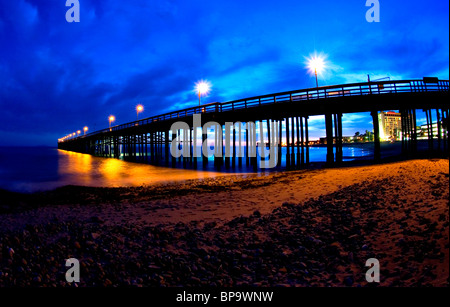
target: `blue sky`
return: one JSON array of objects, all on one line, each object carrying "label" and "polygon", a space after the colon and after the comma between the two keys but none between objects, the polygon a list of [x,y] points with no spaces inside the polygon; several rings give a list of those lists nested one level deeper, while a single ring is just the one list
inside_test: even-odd
[{"label": "blue sky", "polygon": [[[192,88],[199,79],[208,79],[213,85],[211,93],[202,102],[227,101],[251,96],[316,86],[314,80],[305,67],[305,58],[316,51],[327,55],[328,68],[319,78],[319,85],[327,85],[367,81],[367,73],[374,79],[384,77],[395,79],[421,78],[426,75],[449,80],[449,1],[437,0],[424,1],[408,0],[392,1],[380,0],[380,23],[368,23],[365,18],[367,8],[364,0],[329,1],[199,0],[104,1],[80,0],[80,23],[68,23],[65,18],[66,11],[65,0],[0,0],[0,140],[3,145],[55,145],[58,138],[87,126],[94,131],[108,126],[108,115],[113,114],[117,117],[116,125],[136,119],[135,107],[139,102],[145,106],[144,117],[197,105],[198,99]],[[353,135],[355,131],[372,130],[371,119],[367,114],[346,114],[344,118],[344,135]],[[311,137],[319,137],[324,135],[321,119],[313,119],[311,123]]]}]

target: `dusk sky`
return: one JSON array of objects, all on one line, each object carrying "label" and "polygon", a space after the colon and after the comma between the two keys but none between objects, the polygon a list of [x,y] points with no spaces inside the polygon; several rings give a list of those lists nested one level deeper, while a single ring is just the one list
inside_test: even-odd
[{"label": "dusk sky", "polygon": [[[115,125],[136,120],[135,106],[140,103],[146,107],[140,118],[198,105],[198,98],[193,90],[196,82],[202,78],[212,83],[212,93],[201,99],[203,103],[220,102],[283,91],[314,87],[315,80],[305,67],[305,58],[315,52],[326,54],[327,70],[319,78],[319,85],[328,85],[367,81],[367,73],[373,79],[388,77],[395,79],[420,79],[425,76],[433,76],[449,80],[449,2],[445,0],[420,1],[416,0],[380,0],[380,22],[367,23],[365,0],[317,1],[190,0],[106,1],[80,0],[80,22],[67,23],[65,0],[0,0],[0,145],[44,145],[55,146],[58,138],[88,125],[90,132],[108,127],[108,116],[113,113],[117,118]],[[370,119],[366,114],[344,115],[344,135],[353,135],[355,131],[372,130]],[[311,119],[311,138],[322,136],[320,121]]]}]

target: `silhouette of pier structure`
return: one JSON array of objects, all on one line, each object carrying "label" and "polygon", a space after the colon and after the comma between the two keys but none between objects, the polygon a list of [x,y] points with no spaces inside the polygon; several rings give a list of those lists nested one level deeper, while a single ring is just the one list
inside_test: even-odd
[{"label": "silhouette of pier structure", "polygon": [[[257,168],[257,160],[254,145],[271,148],[269,155],[276,155],[278,166],[282,156],[282,146],[286,147],[285,158],[287,168],[302,167],[309,164],[309,135],[308,120],[310,116],[323,115],[325,119],[326,143],[327,150],[326,159],[327,164],[335,164],[343,161],[343,137],[342,114],[347,113],[371,112],[374,135],[374,159],[379,160],[381,156],[378,112],[385,110],[398,110],[401,114],[401,132],[402,152],[413,153],[417,150],[418,133],[416,119],[416,110],[424,110],[427,120],[429,147],[433,147],[434,141],[437,137],[437,149],[448,151],[449,96],[449,80],[441,80],[424,77],[423,79],[367,82],[318,87],[277,93],[224,102],[217,102],[175,111],[115,126],[84,135],[58,141],[58,148],[71,151],[105,157],[121,158],[133,161],[143,161],[159,165],[169,165],[182,161],[184,165],[190,164],[195,167],[199,163],[208,164],[208,157],[196,154],[203,141],[207,143],[207,134],[198,132],[194,125],[194,115],[201,115],[202,124],[211,123],[207,129],[214,128],[215,132],[214,147],[214,165],[219,166],[232,166],[246,164]],[[172,141],[182,139],[177,145],[187,149],[178,157],[174,157],[171,151]],[[186,129],[172,131],[171,126],[178,122],[187,123]],[[223,136],[228,128],[227,123],[243,123],[228,131],[229,138]],[[433,135],[433,124],[437,124],[437,135]],[[200,144],[196,137],[202,135]],[[436,122],[432,123],[434,113]]]}]

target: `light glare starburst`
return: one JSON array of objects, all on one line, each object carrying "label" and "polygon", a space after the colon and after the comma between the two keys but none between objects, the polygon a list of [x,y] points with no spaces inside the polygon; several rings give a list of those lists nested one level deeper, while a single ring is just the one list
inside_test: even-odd
[{"label": "light glare starburst", "polygon": [[307,61],[307,69],[308,67],[310,73],[314,75],[321,75],[326,67],[325,59],[326,57],[325,56],[321,54],[319,55],[315,53],[316,54],[312,55],[306,59]]},{"label": "light glare starburst", "polygon": [[199,95],[200,96],[205,96],[209,93],[211,89],[211,85],[209,81],[203,80],[199,80],[195,85],[195,90]]}]

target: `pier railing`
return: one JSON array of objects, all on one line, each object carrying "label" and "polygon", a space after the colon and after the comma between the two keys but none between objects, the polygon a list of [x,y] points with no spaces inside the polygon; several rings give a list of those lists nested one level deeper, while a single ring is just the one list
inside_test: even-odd
[{"label": "pier railing", "polygon": [[291,102],[300,102],[323,99],[332,99],[338,97],[344,97],[370,95],[379,95],[392,93],[421,92],[430,92],[449,91],[449,80],[439,80],[436,78],[423,78],[423,80],[406,80],[386,81],[355,83],[340,85],[326,86],[283,92],[252,97],[236,100],[221,103],[217,102],[175,111],[115,126],[66,140],[67,141],[79,138],[83,138],[102,133],[107,133],[137,126],[150,124],[156,122],[191,116],[195,114],[218,112],[225,112],[256,107],[263,105]]}]

